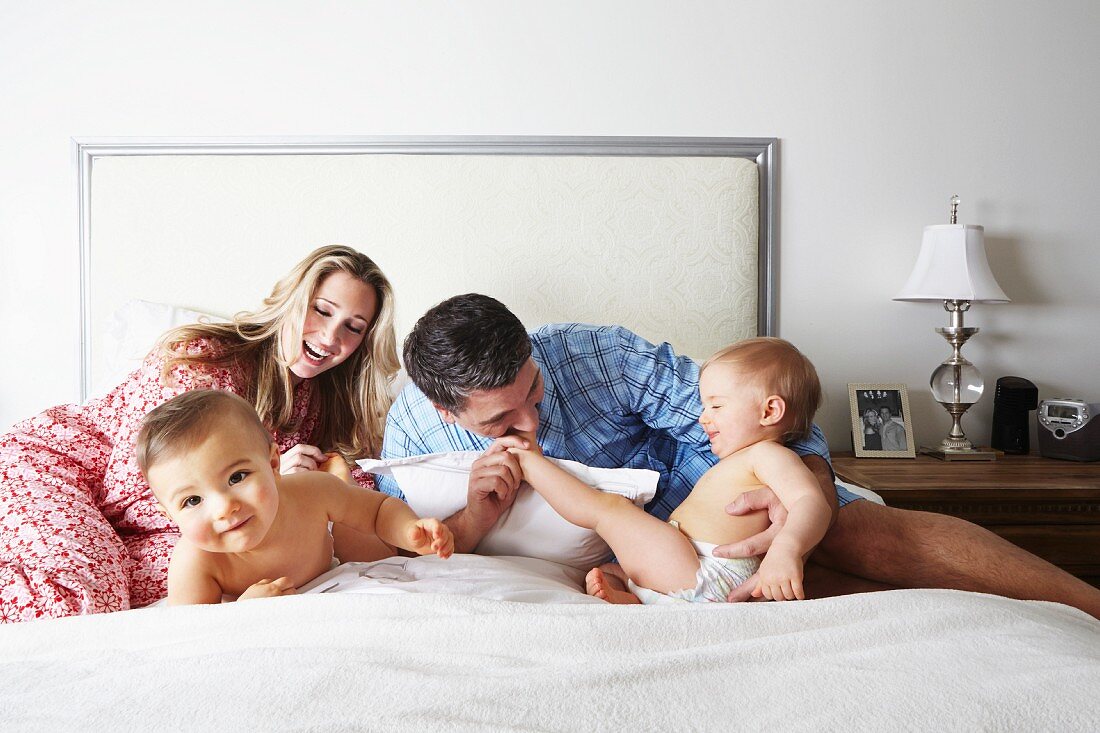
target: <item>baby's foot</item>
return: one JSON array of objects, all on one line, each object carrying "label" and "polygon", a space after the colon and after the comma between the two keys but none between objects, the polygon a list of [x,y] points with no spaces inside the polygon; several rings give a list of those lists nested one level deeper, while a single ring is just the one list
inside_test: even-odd
[{"label": "baby's foot", "polygon": [[613,604],[637,604],[642,603],[637,597],[626,589],[625,575],[622,574],[621,567],[614,563],[610,563],[590,570],[585,579],[587,593]]}]

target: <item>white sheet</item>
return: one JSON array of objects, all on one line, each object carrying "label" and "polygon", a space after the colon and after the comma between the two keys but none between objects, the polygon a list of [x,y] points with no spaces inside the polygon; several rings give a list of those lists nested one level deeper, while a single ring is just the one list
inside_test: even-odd
[{"label": "white sheet", "polygon": [[816,730],[1093,730],[1100,714],[1100,623],[1064,606],[950,591],[899,591],[784,604],[632,606],[520,603],[492,599],[488,580],[476,597],[434,594],[433,573],[440,589],[460,582],[460,575],[487,577],[489,568],[514,591],[546,568],[521,563],[510,578],[506,558],[465,558],[450,566],[433,559],[411,559],[405,569],[415,580],[389,584],[382,593],[320,593],[223,605],[155,609],[0,627],[0,730],[137,729],[283,730],[292,729],[478,730],[508,728],[569,731],[637,729]]},{"label": "white sheet", "polygon": [[470,554],[457,554],[446,560],[433,556],[411,558],[396,557],[370,563],[344,563],[300,588],[301,593],[405,594],[418,593],[451,594],[514,602],[604,604],[582,592],[585,570],[536,558],[520,557],[492,557]]}]

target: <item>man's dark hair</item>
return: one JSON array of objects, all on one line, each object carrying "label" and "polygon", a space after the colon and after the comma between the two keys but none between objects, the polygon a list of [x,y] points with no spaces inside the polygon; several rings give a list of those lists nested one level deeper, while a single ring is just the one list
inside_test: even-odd
[{"label": "man's dark hair", "polygon": [[522,323],[504,304],[486,295],[471,293],[452,297],[438,304],[424,314],[405,339],[403,353],[405,367],[411,380],[434,404],[453,413],[462,412],[470,394],[475,391],[496,389],[512,384],[531,353],[530,339]]}]

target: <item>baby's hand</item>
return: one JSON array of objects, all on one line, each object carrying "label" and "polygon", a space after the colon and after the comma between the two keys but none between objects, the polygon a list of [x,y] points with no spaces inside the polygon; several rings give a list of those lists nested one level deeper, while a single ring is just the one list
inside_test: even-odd
[{"label": "baby's hand", "polygon": [[327,459],[318,465],[318,470],[332,474],[336,476],[347,483],[354,484],[349,467],[341,455],[337,453],[326,453]]},{"label": "baby's hand", "polygon": [[263,579],[252,585],[243,593],[239,596],[238,600],[242,600],[258,598],[273,597],[296,594],[296,589],[285,576],[274,580],[268,579]]},{"label": "baby's hand", "polygon": [[454,552],[454,538],[450,529],[437,519],[429,518],[420,519],[411,526],[409,533],[409,540],[413,550],[420,554],[428,554],[433,553],[444,559],[449,558]]},{"label": "baby's hand", "polygon": [[774,601],[806,599],[802,583],[803,579],[803,564],[801,558],[774,547],[765,556],[757,573],[758,583],[752,594],[754,598],[763,597]]}]

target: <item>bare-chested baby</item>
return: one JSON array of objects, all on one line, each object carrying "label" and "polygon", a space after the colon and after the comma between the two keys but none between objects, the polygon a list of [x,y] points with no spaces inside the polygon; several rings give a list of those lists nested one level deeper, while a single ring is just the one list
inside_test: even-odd
[{"label": "bare-chested baby", "polygon": [[[701,477],[691,492],[666,523],[650,515],[621,496],[597,491],[574,478],[543,457],[532,439],[528,449],[508,449],[518,456],[525,479],[564,519],[597,532],[612,548],[634,594],[614,589],[597,576],[596,595],[613,602],[659,602],[662,595],[694,602],[725,600],[732,589],[753,579],[753,596],[776,600],[804,599],[803,560],[829,529],[831,511],[812,473],[784,443],[807,434],[821,399],[820,383],[812,363],[789,342],[774,338],[755,338],[736,343],[716,353],[701,367],[700,392],[703,409],[700,420],[719,462]],[[730,516],[724,508],[740,494],[764,486],[771,487],[788,512],[787,520],[763,558],[716,558],[710,553],[715,546],[739,541],[766,529],[769,520],[762,515]]]},{"label": "bare-chested baby", "polygon": [[221,603],[224,595],[241,599],[286,595],[329,569],[334,555],[330,524],[337,522],[419,555],[433,553],[445,558],[453,553],[453,538],[449,529],[436,519],[420,519],[404,502],[347,482],[320,470],[280,476],[280,454],[251,404],[225,391],[198,390],[185,393],[152,410],[145,418],[137,439],[136,458],[163,512],[179,525],[181,536],[174,549],[168,571],[168,601],[169,605]]}]

